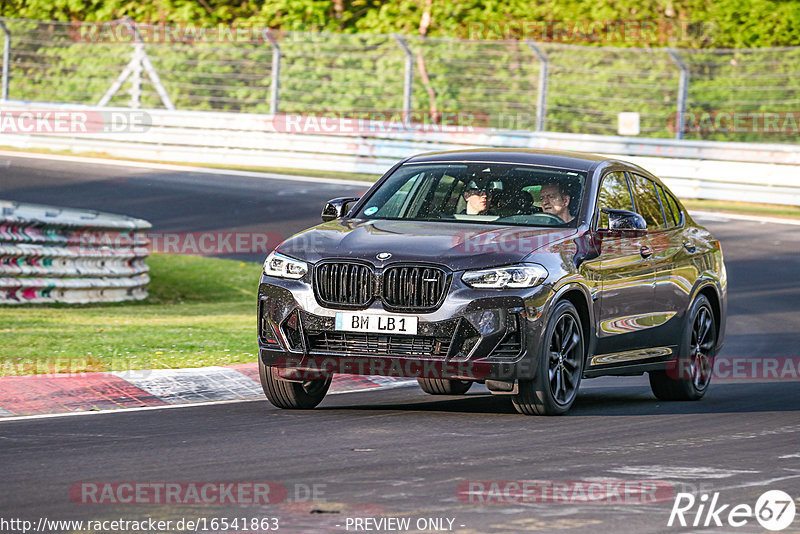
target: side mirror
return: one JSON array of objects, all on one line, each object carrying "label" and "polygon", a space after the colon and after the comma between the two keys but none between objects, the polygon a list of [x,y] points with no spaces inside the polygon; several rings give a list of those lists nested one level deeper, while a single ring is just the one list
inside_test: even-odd
[{"label": "side mirror", "polygon": [[352,203],[361,199],[358,197],[341,197],[339,198],[335,198],[328,201],[322,211],[321,216],[322,221],[326,222],[343,217],[347,212],[347,206]]},{"label": "side mirror", "polygon": [[602,209],[602,212],[609,215],[609,230],[613,231],[626,230],[645,230],[647,226],[643,217],[639,214],[631,211],[618,209]]}]

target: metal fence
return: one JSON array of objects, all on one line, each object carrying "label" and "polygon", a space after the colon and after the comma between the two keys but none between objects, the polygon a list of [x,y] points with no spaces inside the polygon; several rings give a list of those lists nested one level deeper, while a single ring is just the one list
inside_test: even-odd
[{"label": "metal fence", "polygon": [[474,41],[391,35],[251,32],[245,41],[219,34],[214,39],[187,39],[179,30],[121,22],[107,26],[7,19],[2,24],[5,40],[2,76],[2,99],[127,107],[246,112],[357,115],[378,112],[386,116],[411,112],[432,122],[441,121],[442,113],[465,113],[486,127],[518,130],[617,135],[620,112],[638,112],[640,137],[759,142],[798,142],[800,48],[729,50],[697,50],[658,48],[615,48],[518,41]]}]

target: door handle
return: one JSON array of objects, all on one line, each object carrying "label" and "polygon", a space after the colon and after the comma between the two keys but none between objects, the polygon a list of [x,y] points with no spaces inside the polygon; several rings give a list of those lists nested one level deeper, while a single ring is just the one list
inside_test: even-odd
[{"label": "door handle", "polygon": [[647,258],[651,256],[653,252],[653,251],[649,246],[645,245],[642,245],[640,249],[640,253],[643,258]]},{"label": "door handle", "polygon": [[694,253],[696,251],[696,247],[692,242],[688,242],[688,241],[683,243],[684,248],[690,253]]}]

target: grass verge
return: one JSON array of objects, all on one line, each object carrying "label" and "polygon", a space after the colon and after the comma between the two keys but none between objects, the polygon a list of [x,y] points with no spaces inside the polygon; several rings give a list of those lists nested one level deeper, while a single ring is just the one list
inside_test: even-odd
[{"label": "grass verge", "polygon": [[195,367],[255,362],[257,354],[256,327],[256,301],[261,264],[192,256],[154,254],[147,260],[151,268],[148,300],[139,302],[93,305],[46,305],[26,307],[0,307],[0,376],[138,369]]},{"label": "grass verge", "polygon": [[712,211],[737,214],[783,218],[796,219],[800,219],[800,206],[765,204],[731,201],[722,201],[695,199],[681,200],[688,210],[695,210]]}]

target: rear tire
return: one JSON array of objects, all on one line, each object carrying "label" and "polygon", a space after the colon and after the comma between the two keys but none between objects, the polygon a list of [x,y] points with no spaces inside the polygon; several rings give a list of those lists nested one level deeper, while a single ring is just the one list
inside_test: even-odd
[{"label": "rear tire", "polygon": [[583,373],[585,354],[584,335],[579,315],[574,305],[568,301],[561,301],[556,306],[548,322],[540,351],[537,373],[533,380],[519,380],[519,393],[512,398],[513,405],[519,413],[526,415],[561,415],[566,413],[574,403]]},{"label": "rear tire", "polygon": [[301,382],[283,380],[278,376],[273,367],[265,365],[259,356],[259,372],[261,384],[264,392],[270,403],[279,408],[286,409],[311,409],[317,406],[324,398],[331,384],[332,376],[321,380],[312,380]]},{"label": "rear tire", "polygon": [[466,380],[434,379],[435,378],[417,378],[418,383],[423,391],[432,395],[461,395],[466,393],[471,387],[473,382]]},{"label": "rear tire", "polygon": [[659,400],[668,401],[691,401],[698,400],[704,396],[710,384],[712,367],[712,360],[716,347],[716,320],[709,302],[705,295],[699,295],[690,306],[681,341],[678,358],[668,363],[667,370],[649,372],[649,378],[652,391]]}]

